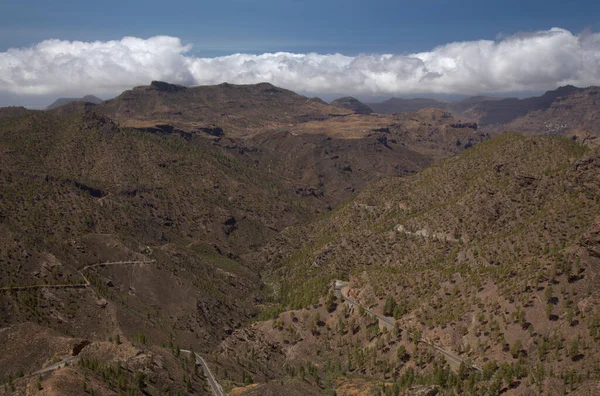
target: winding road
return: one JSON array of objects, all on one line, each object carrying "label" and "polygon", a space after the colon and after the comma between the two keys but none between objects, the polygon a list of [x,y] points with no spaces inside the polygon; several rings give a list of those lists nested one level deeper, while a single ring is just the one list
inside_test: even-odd
[{"label": "winding road", "polygon": [[[223,396],[224,394],[221,387],[217,382],[214,377],[205,361],[198,353],[195,353],[196,360],[196,364],[202,366],[205,375],[213,391],[216,396]],[[187,353],[191,353],[191,350],[185,350],[181,349],[180,352]]]},{"label": "winding road", "polygon": [[77,361],[79,357],[77,356],[68,356],[60,361],[39,370],[23,376],[14,380],[18,380],[32,377],[38,375],[57,370],[62,368],[68,365],[69,363]]},{"label": "winding road", "polygon": [[[338,281],[335,282],[335,292],[338,297],[352,306],[361,307],[369,314],[385,324],[386,325],[392,327],[396,327],[403,331],[406,331],[399,326],[398,326],[392,318],[381,315],[359,304],[355,301],[348,297],[345,293],[349,286],[348,282]],[[425,344],[431,347],[435,350],[443,355],[449,360],[457,364],[463,363],[472,369],[482,373],[482,369],[478,366],[470,364],[463,359],[440,347],[425,338],[421,337],[417,341]]]},{"label": "winding road", "polygon": [[37,285],[15,286],[0,287],[0,291],[11,291],[32,289],[47,288],[85,288],[91,286],[91,284],[88,279],[83,273],[82,271],[97,267],[117,265],[146,264],[155,262],[155,260],[145,260],[141,261],[130,261],[108,262],[104,262],[90,265],[86,266],[76,272],[84,279],[85,283],[77,284],[51,284]]},{"label": "winding road", "polygon": [[29,376],[39,375],[48,372],[56,370],[61,368],[65,366],[69,363],[74,361],[78,359],[78,356],[70,356],[56,363],[28,375]]}]

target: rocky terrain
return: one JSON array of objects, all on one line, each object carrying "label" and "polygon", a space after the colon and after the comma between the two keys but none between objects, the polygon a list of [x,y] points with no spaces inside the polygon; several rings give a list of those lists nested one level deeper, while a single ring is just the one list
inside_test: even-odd
[{"label": "rocky terrain", "polygon": [[[599,152],[563,138],[529,137],[508,133],[478,145],[456,157],[438,163],[414,176],[382,179],[359,193],[357,197],[327,216],[307,225],[289,228],[264,248],[264,259],[269,264],[263,278],[272,291],[272,320],[234,333],[215,353],[215,360],[227,367],[231,356],[244,356],[241,367],[266,385],[278,377],[293,378],[302,372],[313,385],[315,394],[325,390],[346,393],[356,378],[369,379],[367,388],[387,392],[416,392],[415,384],[459,394],[566,394],[588,394],[598,387],[598,297],[598,242],[600,161]],[[331,294],[334,279],[350,280],[349,295],[365,307],[389,316],[399,327],[391,329],[359,309],[349,309]],[[447,360],[424,342],[414,340],[426,340],[483,369],[481,374]],[[232,386],[241,386],[239,369],[229,376]]]},{"label": "rocky terrain", "polygon": [[333,115],[341,115],[350,113],[347,109],[331,106],[318,99],[311,99],[267,83],[251,85],[234,85],[226,83],[214,86],[187,87],[155,81],[148,86],[142,86],[126,91],[114,99],[104,102],[96,110],[125,126],[140,128],[159,128],[162,124],[190,133],[211,134],[239,137],[257,134],[265,130],[292,125],[301,122],[326,119]]},{"label": "rocky terrain", "polygon": [[[458,119],[448,110],[430,109],[394,114],[367,113],[352,99],[330,104],[266,84],[184,87],[156,81],[99,104],[77,101],[46,111],[0,108],[0,344],[5,352],[0,360],[1,393],[19,394],[211,394],[211,386],[192,357],[180,350],[200,352],[224,391],[233,394],[267,394],[454,393],[545,392],[553,389],[584,394],[597,386],[597,344],[600,313],[597,308],[598,204],[598,151],[579,139],[500,134],[500,129],[481,129],[481,120]],[[566,94],[574,107],[558,107],[556,96],[549,108],[524,113],[531,119],[541,110],[560,116],[571,109],[583,118],[595,110],[577,106],[592,97],[592,89]],[[350,308],[333,289],[334,280],[348,280],[347,296],[361,305]],[[442,348],[463,361],[448,361],[431,346]],[[379,321],[365,309],[388,316],[393,326]],[[594,132],[593,116],[585,127]]]},{"label": "rocky terrain", "polygon": [[375,112],[388,114],[393,113],[417,111],[424,108],[439,108],[449,112],[458,119],[477,123],[482,130],[493,135],[509,131],[516,131],[520,133],[533,135],[540,134],[555,136],[566,136],[594,145],[598,145],[599,117],[599,109],[597,96],[600,91],[598,87],[580,88],[572,86],[564,86],[552,91],[548,91],[540,96],[521,99],[515,98],[506,98],[502,99],[479,96],[469,98],[455,102],[446,102],[429,99],[406,99],[394,98],[381,102],[368,104]]}]

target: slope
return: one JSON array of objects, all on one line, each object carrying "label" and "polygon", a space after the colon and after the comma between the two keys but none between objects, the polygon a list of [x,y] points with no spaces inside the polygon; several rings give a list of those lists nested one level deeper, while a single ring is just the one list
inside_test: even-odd
[{"label": "slope", "polygon": [[[118,331],[132,338],[142,329],[152,342],[165,342],[171,336],[178,342],[207,347],[227,331],[240,325],[256,312],[254,299],[259,297],[261,284],[255,271],[248,268],[239,256],[262,244],[279,228],[308,219],[315,210],[309,198],[301,200],[288,193],[276,178],[262,172],[255,163],[236,151],[231,153],[213,146],[205,139],[187,141],[177,136],[164,136],[118,128],[112,121],[90,112],[66,116],[43,112],[35,112],[16,118],[5,118],[0,121],[0,232],[3,241],[0,251],[2,290],[2,325],[30,321],[70,334],[87,337],[91,334],[102,339]],[[85,275],[93,287],[16,291],[19,286],[50,284],[82,285]],[[99,266],[83,272],[83,267],[98,263],[127,261],[144,262],[156,261],[147,265]]]},{"label": "slope", "polygon": [[[521,394],[576,391],[584,395],[598,385],[600,311],[598,307],[600,194],[600,154],[564,138],[528,138],[514,134],[506,134],[480,144],[456,157],[440,162],[414,176],[382,179],[358,194],[355,199],[309,225],[290,228],[265,248],[263,259],[272,264],[264,274],[272,298],[275,319],[238,332],[224,342],[217,360],[227,367],[223,359],[236,351],[254,363],[244,363],[246,374],[258,378],[258,382],[294,376],[310,362],[313,387],[332,390],[354,385],[361,378],[379,389],[412,389],[416,383],[468,394],[509,392]],[[349,295],[360,304],[394,318],[406,332],[397,335],[380,328],[375,321],[359,311],[350,311],[332,297],[324,298],[334,279],[350,279]],[[458,366],[449,371],[443,357],[416,340],[423,338],[483,368],[483,374],[471,373]],[[233,372],[228,381],[239,386],[241,372]],[[283,308],[300,309],[279,314]],[[279,362],[264,366],[266,360]]]}]

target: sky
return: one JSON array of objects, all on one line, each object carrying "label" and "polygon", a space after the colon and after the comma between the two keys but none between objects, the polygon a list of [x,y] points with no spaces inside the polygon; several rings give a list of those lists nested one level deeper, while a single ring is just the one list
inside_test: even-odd
[{"label": "sky", "polygon": [[146,84],[155,79],[188,85],[216,84],[221,82],[250,83],[265,81],[306,94],[328,97],[351,95],[359,97],[399,97],[488,94],[521,94],[546,90],[570,83],[577,85],[600,85],[600,1],[510,0],[501,1],[443,0],[396,1],[312,0],[126,1],[79,1],[0,0],[0,105],[44,106],[57,97],[95,94],[106,99],[134,86]]}]

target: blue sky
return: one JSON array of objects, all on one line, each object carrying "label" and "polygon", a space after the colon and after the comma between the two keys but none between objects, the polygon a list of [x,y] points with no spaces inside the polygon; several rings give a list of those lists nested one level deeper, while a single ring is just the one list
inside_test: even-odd
[{"label": "blue sky", "polygon": [[256,53],[278,51],[303,52],[339,52],[349,55],[361,53],[409,53],[429,50],[446,42],[482,39],[494,39],[499,35],[548,29],[557,26],[577,33],[585,29],[600,30],[600,2],[591,0],[572,1],[562,0],[507,0],[503,1],[465,0],[370,1],[362,0],[272,0],[166,1],[148,0],[144,1],[110,0],[94,1],[76,0],[51,1],[31,0],[1,0],[0,8],[0,51],[13,47],[29,46],[48,38],[85,41],[119,39],[124,36],[148,37],[156,35],[167,35],[179,37],[186,43],[192,43],[194,56],[215,56],[238,52]]},{"label": "blue sky", "polygon": [[37,106],[46,104],[58,96],[75,96],[94,94],[104,98],[116,95],[126,89],[158,80],[187,85],[269,82],[305,94],[330,98],[351,94],[360,98],[413,97],[459,97],[476,94],[525,96],[569,84],[581,86],[600,85],[600,1],[516,0],[495,1],[451,0],[382,1],[352,0],[310,0],[130,1],[122,0],[78,1],[0,0],[0,106],[10,104]]}]

